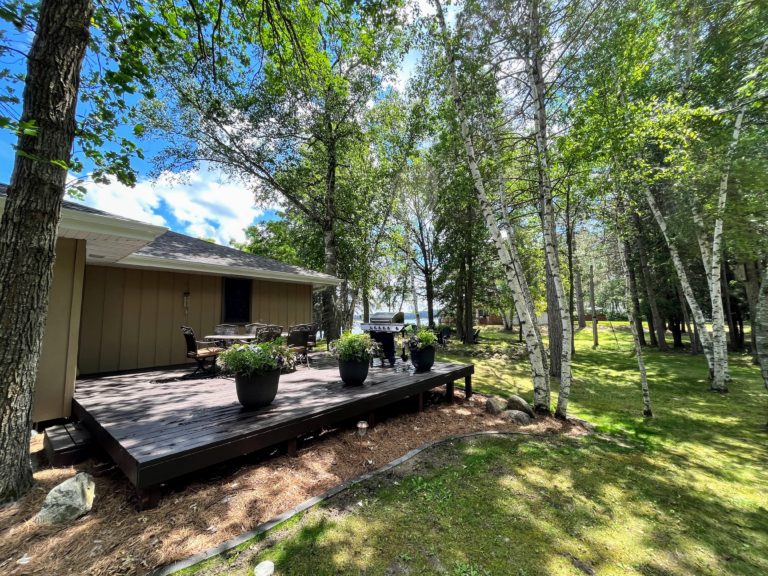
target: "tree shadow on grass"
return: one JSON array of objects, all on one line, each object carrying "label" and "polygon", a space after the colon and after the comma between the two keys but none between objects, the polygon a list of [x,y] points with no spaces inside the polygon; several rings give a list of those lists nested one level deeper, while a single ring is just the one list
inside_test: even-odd
[{"label": "tree shadow on grass", "polygon": [[596,437],[579,443],[564,439],[495,439],[461,443],[455,450],[460,459],[448,458],[448,465],[431,471],[415,469],[410,475],[380,486],[381,480],[370,481],[344,497],[348,502],[360,497],[361,506],[350,506],[331,499],[283,540],[251,560],[252,564],[267,557],[274,560],[282,574],[387,574],[449,573],[461,566],[474,567],[479,574],[557,574],[600,573],[618,568],[627,573],[652,574],[764,574],[768,568],[768,526],[764,509],[749,510],[701,493],[641,452]]}]

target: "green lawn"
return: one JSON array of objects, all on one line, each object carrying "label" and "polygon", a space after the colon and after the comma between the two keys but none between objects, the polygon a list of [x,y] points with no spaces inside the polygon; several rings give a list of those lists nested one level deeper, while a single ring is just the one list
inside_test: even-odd
[{"label": "green lawn", "polygon": [[[599,433],[586,439],[517,437],[486,439],[433,449],[421,465],[402,476],[363,484],[342,498],[314,509],[267,541],[228,559],[207,564],[206,573],[247,573],[257,561],[272,559],[280,574],[448,574],[452,575],[611,574],[678,575],[701,574],[768,574],[768,435],[765,430],[768,401],[757,370],[746,356],[733,356],[731,393],[721,396],[708,391],[704,359],[681,353],[646,353],[655,419],[644,421],[637,375],[628,332],[601,332],[601,347],[593,352],[589,329],[578,334],[570,414],[595,422]],[[477,391],[531,396],[525,361],[475,360]],[[485,332],[486,340],[511,338],[505,334]]]}]

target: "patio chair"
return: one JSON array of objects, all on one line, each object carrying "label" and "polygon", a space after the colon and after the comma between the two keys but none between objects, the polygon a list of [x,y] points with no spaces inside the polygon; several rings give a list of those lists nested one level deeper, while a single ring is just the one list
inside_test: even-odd
[{"label": "patio chair", "polygon": [[437,333],[437,340],[439,345],[446,347],[450,339],[451,333],[451,329],[448,327],[444,327]]},{"label": "patio chair", "polygon": [[294,329],[289,331],[287,338],[287,345],[291,351],[297,354],[299,361],[309,367],[308,346],[309,332],[304,329]]},{"label": "patio chair", "polygon": [[[207,341],[197,341],[193,329],[186,326],[180,326],[185,339],[187,348],[186,357],[196,360],[197,366],[195,370],[192,374],[194,376],[200,371],[210,374],[215,373],[217,355],[222,352],[223,348],[214,345],[214,343]],[[206,368],[206,361],[210,361],[210,365]]]},{"label": "patio chair", "polygon": [[267,324],[261,323],[251,323],[245,325],[245,333],[251,335],[257,335],[258,331],[268,326]]},{"label": "patio chair", "polygon": [[256,333],[255,337],[255,341],[258,343],[272,342],[282,335],[282,326],[269,325],[261,329]]},{"label": "patio chair", "polygon": [[234,324],[218,324],[214,329],[214,334],[221,335],[234,335],[238,334],[238,326]]}]

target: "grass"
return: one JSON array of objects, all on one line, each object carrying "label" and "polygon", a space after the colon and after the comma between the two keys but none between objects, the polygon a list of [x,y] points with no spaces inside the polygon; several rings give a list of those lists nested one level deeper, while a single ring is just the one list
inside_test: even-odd
[{"label": "grass", "polygon": [[[514,437],[485,439],[435,448],[422,466],[390,481],[377,480],[359,486],[345,496],[346,506],[334,501],[316,508],[264,544],[242,554],[236,564],[209,564],[206,573],[245,573],[261,560],[273,559],[280,574],[444,574],[452,575],[625,574],[651,575],[728,574],[763,575],[768,573],[768,459],[765,392],[757,370],[746,355],[731,357],[732,389],[728,395],[709,393],[704,359],[683,353],[646,352],[655,419],[644,420],[637,373],[628,332],[601,332],[601,347],[591,350],[591,330],[578,333],[570,414],[595,422],[599,434],[583,439]],[[475,388],[480,392],[531,396],[526,361],[476,360]],[[514,340],[513,336],[486,330],[487,340]]]}]

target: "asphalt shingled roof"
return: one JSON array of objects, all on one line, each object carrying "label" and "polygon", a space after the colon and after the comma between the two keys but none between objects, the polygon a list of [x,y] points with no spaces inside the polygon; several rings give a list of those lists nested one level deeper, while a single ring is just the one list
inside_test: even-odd
[{"label": "asphalt shingled roof", "polygon": [[[304,276],[308,279],[332,279],[333,277],[326,274],[283,263],[269,258],[255,255],[229,247],[216,244],[172,231],[167,231],[134,253],[135,256],[153,257],[197,264],[250,268],[274,272],[293,274]],[[63,205],[65,209],[122,220],[135,221],[73,202],[65,200]],[[0,184],[0,195],[5,195],[7,186]]]}]

